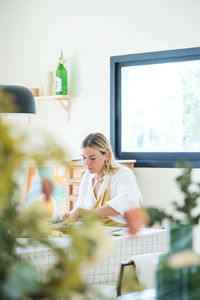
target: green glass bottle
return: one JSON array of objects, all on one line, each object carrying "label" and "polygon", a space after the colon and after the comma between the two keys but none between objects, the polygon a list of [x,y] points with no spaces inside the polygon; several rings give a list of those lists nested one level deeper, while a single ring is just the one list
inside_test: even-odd
[{"label": "green glass bottle", "polygon": [[68,88],[67,75],[67,71],[64,66],[65,61],[63,57],[63,52],[61,49],[61,57],[59,59],[59,63],[58,67],[56,71],[56,95],[67,95],[68,93]]}]

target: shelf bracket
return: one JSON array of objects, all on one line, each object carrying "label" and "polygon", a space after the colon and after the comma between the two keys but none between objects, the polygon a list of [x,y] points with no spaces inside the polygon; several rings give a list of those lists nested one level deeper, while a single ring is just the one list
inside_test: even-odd
[{"label": "shelf bracket", "polygon": [[35,99],[40,100],[49,100],[51,99],[55,101],[59,101],[60,103],[67,113],[67,119],[69,122],[70,118],[70,100],[74,98],[75,98],[75,96],[65,95],[52,95],[50,96],[41,96],[35,97]]},{"label": "shelf bracket", "polygon": [[70,99],[68,100],[63,100],[59,99],[59,102],[65,110],[66,112],[67,110],[67,119],[69,122],[70,118]]}]

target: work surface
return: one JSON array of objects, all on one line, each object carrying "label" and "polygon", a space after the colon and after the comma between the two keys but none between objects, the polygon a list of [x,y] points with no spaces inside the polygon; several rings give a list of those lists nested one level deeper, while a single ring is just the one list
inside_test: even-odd
[{"label": "work surface", "polygon": [[[163,229],[144,228],[135,236],[130,236],[126,231],[126,229],[118,227],[105,227],[105,230],[112,232],[112,238],[114,242],[114,251],[100,264],[90,267],[84,268],[82,271],[84,277],[88,283],[95,284],[108,284],[115,285],[119,269],[120,263],[127,260],[132,255],[154,252],[162,252],[167,250],[167,230]],[[24,249],[19,248],[15,251],[23,260],[27,260],[36,266],[41,279],[44,279],[48,269],[54,265],[56,261],[56,255],[53,249],[44,246],[39,245],[35,246],[29,246]],[[68,248],[70,244],[70,239],[68,235],[61,237],[50,237],[50,239],[56,248],[62,247],[63,248]],[[20,239],[25,243],[26,243],[26,239]]]}]

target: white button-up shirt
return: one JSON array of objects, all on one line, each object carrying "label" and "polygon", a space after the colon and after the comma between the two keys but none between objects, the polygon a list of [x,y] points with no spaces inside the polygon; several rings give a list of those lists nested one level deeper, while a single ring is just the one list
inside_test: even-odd
[{"label": "white button-up shirt", "polygon": [[[140,201],[142,201],[142,196],[139,188],[137,184],[135,175],[132,170],[122,165],[112,176],[110,187],[110,194],[111,198],[110,201],[106,202],[106,205],[108,205],[118,212],[119,212],[119,215],[108,216],[109,218],[119,223],[126,224],[126,221],[124,217],[125,212],[133,208],[140,208]],[[77,208],[92,209],[95,203],[104,192],[107,187],[109,181],[110,175],[105,175],[102,184],[101,184],[97,194],[97,200],[95,197],[92,184],[92,179],[94,178],[94,174],[90,174],[87,170],[83,175],[83,177],[81,181],[78,200],[73,210],[74,212]]]}]

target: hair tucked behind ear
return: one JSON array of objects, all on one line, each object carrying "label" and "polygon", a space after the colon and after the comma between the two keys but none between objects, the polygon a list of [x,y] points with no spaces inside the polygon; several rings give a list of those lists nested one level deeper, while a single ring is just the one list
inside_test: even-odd
[{"label": "hair tucked behind ear", "polygon": [[81,147],[84,148],[89,147],[94,148],[98,150],[103,154],[105,154],[107,150],[110,152],[110,156],[109,159],[105,163],[103,171],[106,173],[111,174],[113,173],[120,168],[120,166],[115,160],[110,143],[104,135],[100,133],[91,133],[93,134],[89,134],[83,141]]}]

